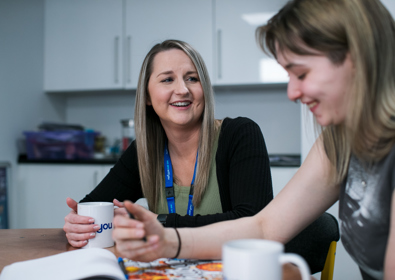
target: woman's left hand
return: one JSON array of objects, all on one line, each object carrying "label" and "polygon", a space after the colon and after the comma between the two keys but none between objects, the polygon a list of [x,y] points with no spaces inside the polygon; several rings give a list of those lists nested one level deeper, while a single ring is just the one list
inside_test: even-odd
[{"label": "woman's left hand", "polygon": [[[126,215],[116,215],[114,218],[114,225],[115,227],[112,235],[115,242],[117,251],[124,257],[134,260],[147,262],[152,261],[161,257],[168,257],[174,250],[173,246],[169,246],[167,235],[170,235],[173,240],[175,234],[174,229],[166,229],[157,221],[157,215],[147,210],[143,207],[126,200],[124,204],[126,210],[134,215],[135,219],[131,219]],[[145,242],[142,237],[147,237]],[[174,233],[168,231],[172,230]]]}]

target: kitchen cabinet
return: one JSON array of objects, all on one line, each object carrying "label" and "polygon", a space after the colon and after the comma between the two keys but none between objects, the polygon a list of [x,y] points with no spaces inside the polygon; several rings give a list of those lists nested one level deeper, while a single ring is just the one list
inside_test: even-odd
[{"label": "kitchen cabinet", "polygon": [[44,91],[64,91],[110,89],[118,89],[123,88],[122,73],[123,50],[122,46],[123,32],[123,4],[122,0],[86,0],[82,1],[76,0],[46,0],[45,5],[44,74]]},{"label": "kitchen cabinet", "polygon": [[272,1],[266,0],[250,0],[246,1],[232,0],[215,0],[215,70],[214,83],[217,85],[254,84],[269,83],[282,83],[288,81],[286,73],[277,63],[262,52],[255,40],[255,31],[258,26],[263,24],[285,4],[287,0]]},{"label": "kitchen cabinet", "polygon": [[297,167],[271,167],[272,182],[273,188],[273,195],[276,196],[291,179],[296,173],[299,168]]},{"label": "kitchen cabinet", "polygon": [[199,51],[205,61],[210,72],[213,68],[212,27],[212,0],[202,0],[197,4],[192,0],[170,0],[165,3],[160,0],[141,1],[135,0],[46,0],[45,5],[45,38],[44,85],[45,91],[76,91],[89,90],[132,89],[136,88],[141,65],[145,56],[154,44],[169,38],[183,40],[189,43]]},{"label": "kitchen cabinet", "polygon": [[19,164],[17,171],[18,173],[15,193],[17,209],[11,209],[18,219],[16,222],[16,228],[61,228],[64,224],[64,218],[70,210],[66,203],[66,198],[70,197],[77,201],[81,199],[88,193],[102,180],[112,167],[112,165],[92,165],[50,164]]},{"label": "kitchen cabinet", "polygon": [[146,55],[152,46],[167,39],[176,39],[184,41],[190,44],[200,53],[204,60],[210,75],[213,71],[213,39],[212,35],[213,17],[213,0],[201,0],[197,2],[193,0],[169,0],[165,2],[161,0],[138,1],[134,0],[126,0],[126,18],[125,55],[128,62],[125,69],[126,83],[126,88],[136,88],[141,66]]}]

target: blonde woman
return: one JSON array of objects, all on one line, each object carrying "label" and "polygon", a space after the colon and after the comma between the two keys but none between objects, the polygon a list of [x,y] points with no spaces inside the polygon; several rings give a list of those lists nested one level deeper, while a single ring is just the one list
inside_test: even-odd
[{"label": "blonde woman", "polygon": [[[273,197],[269,160],[262,132],[257,124],[249,119],[240,117],[233,119],[215,120],[213,91],[205,64],[198,52],[185,42],[174,40],[168,40],[154,46],[147,55],[142,66],[136,95],[135,110],[135,128],[137,137],[102,182],[81,201],[113,201],[119,208],[118,213],[125,214],[122,201],[127,199],[133,201],[143,197],[147,199],[149,208],[165,227],[194,227],[247,216],[252,216],[261,210]],[[66,217],[64,229],[69,242],[73,247],[83,247],[89,239],[96,237],[97,225],[87,217],[77,216],[76,211],[76,202],[69,198],[66,202],[72,210]]]},{"label": "blonde woman", "polygon": [[[194,229],[179,229],[179,239],[174,229],[163,229],[152,214],[142,210],[127,201],[125,207],[134,214],[139,221],[118,217],[114,220],[116,228],[113,234],[119,251],[129,258],[147,260],[165,256],[172,257],[179,251],[180,258],[221,258],[221,245],[228,240],[243,238],[257,238],[272,239],[285,243],[309,224],[339,199],[342,241],[346,249],[359,266],[363,279],[395,279],[395,57],[395,21],[379,0],[294,0],[285,5],[268,23],[257,30],[257,38],[263,48],[268,49],[289,74],[288,96],[291,101],[299,101],[307,105],[322,129],[320,136],[297,173],[274,200],[255,216]],[[148,242],[141,242],[141,236],[148,236]]]}]

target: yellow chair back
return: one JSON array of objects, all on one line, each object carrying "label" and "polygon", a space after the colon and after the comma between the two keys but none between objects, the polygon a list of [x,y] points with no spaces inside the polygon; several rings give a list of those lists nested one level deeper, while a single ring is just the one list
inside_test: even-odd
[{"label": "yellow chair back", "polygon": [[329,248],[325,263],[324,268],[321,273],[321,280],[332,280],[333,278],[334,267],[335,261],[336,249],[337,243],[336,241],[332,241]]}]

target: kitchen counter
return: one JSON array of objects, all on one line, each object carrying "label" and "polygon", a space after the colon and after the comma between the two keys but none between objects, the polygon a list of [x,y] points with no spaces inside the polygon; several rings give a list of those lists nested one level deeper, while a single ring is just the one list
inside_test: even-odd
[{"label": "kitchen counter", "polygon": [[18,160],[18,164],[75,164],[94,164],[113,165],[117,162],[118,158],[116,157],[112,157],[100,159],[82,159],[72,160],[62,159],[64,160],[58,159],[54,160],[46,159],[28,159],[27,156],[22,154],[23,155],[19,155]]},{"label": "kitchen counter", "polygon": [[[55,160],[33,159],[28,159],[26,155],[19,155],[18,160],[19,164],[74,164],[84,164],[113,165],[117,162],[118,158],[116,157],[112,157],[100,159],[87,159],[69,160],[63,159],[65,160]],[[301,159],[300,155],[296,154],[269,154],[270,166],[273,167],[299,167],[301,163]]]}]

